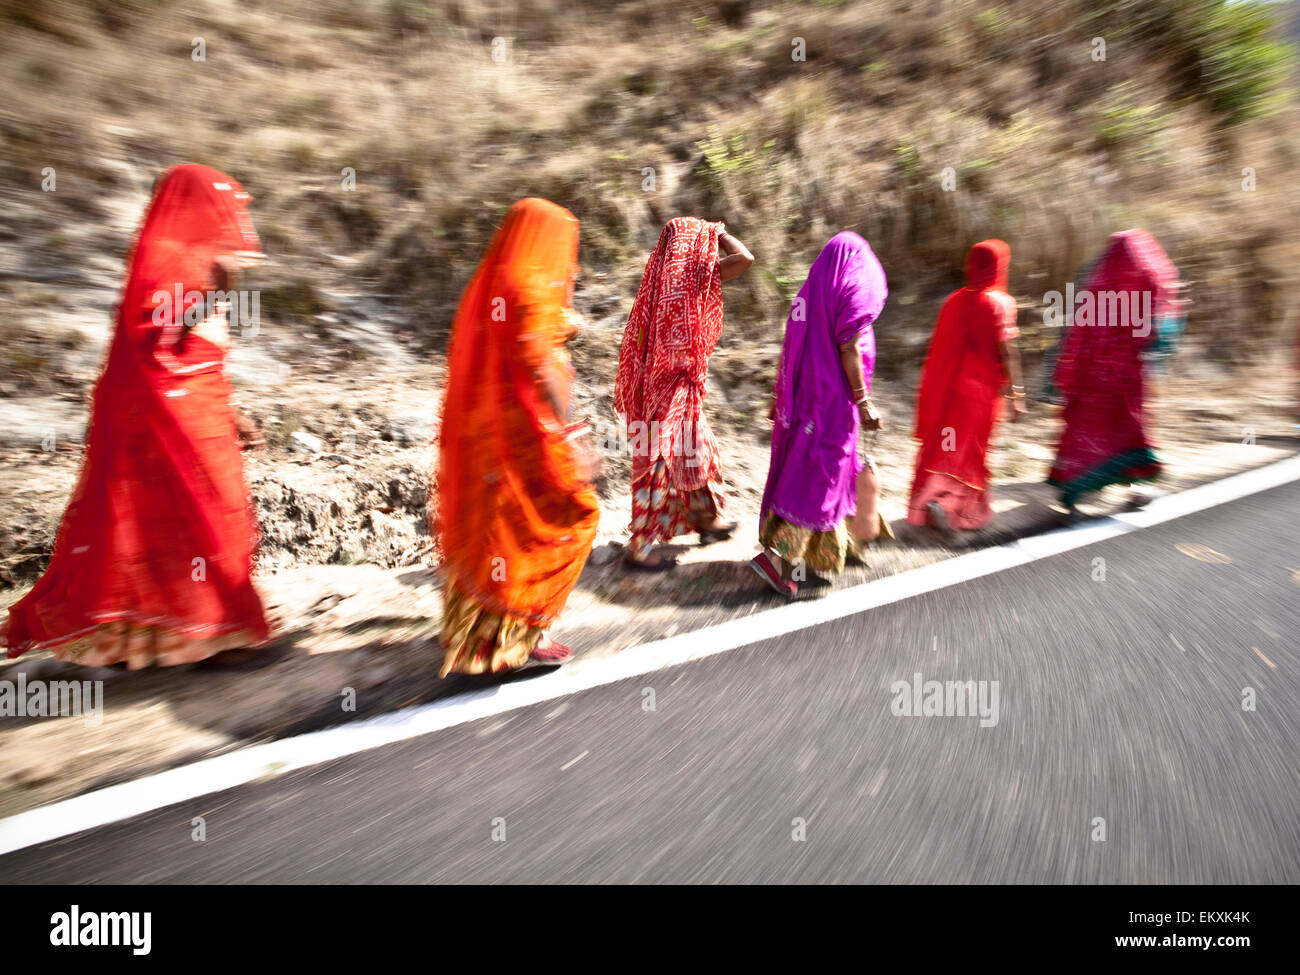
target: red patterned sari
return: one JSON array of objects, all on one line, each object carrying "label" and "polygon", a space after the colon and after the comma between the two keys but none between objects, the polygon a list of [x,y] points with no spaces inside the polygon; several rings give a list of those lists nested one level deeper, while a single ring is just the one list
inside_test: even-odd
[{"label": "red patterned sari", "polygon": [[703,411],[708,362],[721,334],[723,315],[718,243],[725,225],[696,218],[674,218],[664,228],[646,266],[623,337],[615,389],[615,409],[624,417],[632,450],[633,525],[629,551],[639,554],[652,544],[668,540],[716,517],[725,505],[717,444]]},{"label": "red patterned sari", "polygon": [[202,317],[203,295],[215,290],[214,259],[240,251],[256,251],[259,243],[246,209],[250,197],[237,182],[209,167],[187,165],[171,168],[159,181],[132,253],[115,332],[95,393],[83,470],[60,527],[49,567],[32,591],[10,609],[6,639],[9,657],[48,647],[61,659],[99,666],[125,661],[130,668],[196,661],[228,648],[263,643],[270,636],[261,601],[249,578],[256,531],[244,481],[229,382],[223,371],[224,349],[185,329]]},{"label": "red patterned sari", "polygon": [[1178,272],[1154,237],[1145,230],[1135,229],[1113,234],[1107,249],[1087,283],[1084,303],[1076,305],[1073,323],[1064,341],[1054,380],[1064,397],[1064,429],[1048,482],[1059,489],[1062,503],[1072,507],[1082,494],[1113,485],[1156,479],[1162,471],[1146,432],[1146,407],[1143,353],[1157,341],[1157,319],[1166,313],[1173,301]]}]

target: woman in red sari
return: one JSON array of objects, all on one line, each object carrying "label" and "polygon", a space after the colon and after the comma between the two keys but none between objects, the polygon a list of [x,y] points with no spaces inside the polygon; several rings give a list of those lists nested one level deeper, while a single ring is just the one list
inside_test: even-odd
[{"label": "woman in red sari", "polygon": [[725,225],[687,216],[668,221],[647,263],[623,337],[614,394],[615,408],[626,424],[632,452],[632,526],[623,562],[631,568],[654,570],[670,569],[676,559],[648,557],[652,546],[688,532],[698,532],[702,543],[728,538],[737,525],[721,520],[726,503],[716,441],[702,411],[708,362],[720,336],[723,320],[721,284],[746,272],[754,258],[739,240],[725,233]]},{"label": "woman in red sari", "polygon": [[1065,338],[1054,382],[1063,396],[1065,426],[1048,482],[1059,489],[1062,503],[1072,512],[1080,495],[1114,484],[1132,484],[1157,478],[1162,471],[1146,432],[1144,355],[1158,343],[1164,318],[1175,309],[1179,273],[1154,237],[1143,229],[1133,229],[1112,235],[1074,310],[1073,326]]},{"label": "woman in red sari", "polygon": [[106,364],[94,394],[84,467],[58,533],[50,565],[30,593],[10,609],[5,641],[11,658],[33,649],[52,649],[57,658],[98,667],[125,661],[129,668],[195,662],[230,648],[258,645],[270,637],[261,601],[249,577],[256,530],[244,481],[231,386],[222,369],[228,340],[223,313],[212,307],[211,294],[230,287],[223,275],[252,260],[259,243],[246,209],[250,197],[232,178],[207,167],[182,164],[161,176],[128,263],[129,271]]},{"label": "woman in red sari", "polygon": [[442,673],[495,673],[526,666],[563,664],[574,654],[547,634],[576,583],[594,542],[599,513],[593,481],[598,457],[586,439],[587,425],[571,420],[573,372],[566,346],[579,329],[572,307],[572,286],[577,267],[579,222],[568,210],[546,200],[527,198],[512,205],[462,297],[453,326],[440,440],[440,455],[435,492],[438,523],[431,526],[443,549]]},{"label": "woman in red sari", "polygon": [[1014,340],[1018,334],[1015,300],[1006,292],[1010,257],[1008,244],[992,238],[972,246],[966,262],[966,286],[950,295],[941,309],[923,369],[918,398],[914,436],[920,443],[907,517],[908,523],[971,531],[985,526],[993,517],[989,491],[988,449],[1005,397],[1010,401],[1013,421],[1024,412],[1019,359]]}]

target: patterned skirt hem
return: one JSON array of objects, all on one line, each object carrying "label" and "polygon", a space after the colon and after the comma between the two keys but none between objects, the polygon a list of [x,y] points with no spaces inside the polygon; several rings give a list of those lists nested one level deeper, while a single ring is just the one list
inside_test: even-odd
[{"label": "patterned skirt hem", "polygon": [[497,612],[477,602],[471,595],[448,583],[445,588],[442,628],[439,640],[444,656],[440,676],[444,677],[453,672],[468,674],[499,673],[523,666],[549,626],[538,626],[526,619]]},{"label": "patterned skirt hem", "polygon": [[848,556],[861,557],[846,521],[842,521],[829,531],[806,528],[793,524],[774,512],[769,512],[764,521],[759,538],[760,544],[774,552],[785,562],[796,565],[801,564],[818,573],[837,574],[843,571]]},{"label": "patterned skirt hem", "polygon": [[721,482],[710,482],[697,489],[682,491],[670,486],[666,462],[661,459],[647,472],[632,482],[632,519],[629,529],[631,535],[627,549],[637,555],[651,546],[697,530],[699,523],[718,517],[727,505]]},{"label": "patterned skirt hem", "polygon": [[1053,475],[1048,477],[1047,483],[1059,489],[1061,502],[1067,506],[1072,506],[1082,495],[1098,491],[1112,484],[1130,484],[1157,480],[1164,470],[1150,447],[1143,447],[1129,450],[1117,455],[1077,477],[1066,480]]},{"label": "patterned skirt hem", "polygon": [[154,665],[165,667],[199,662],[227,650],[260,647],[270,642],[269,636],[260,636],[240,623],[223,626],[197,626],[181,629],[141,622],[123,616],[111,621],[93,625],[56,639],[40,642],[28,641],[27,645],[10,649],[9,656],[15,657],[32,650],[50,649],[56,660],[88,667],[105,667],[124,662],[131,671]]}]

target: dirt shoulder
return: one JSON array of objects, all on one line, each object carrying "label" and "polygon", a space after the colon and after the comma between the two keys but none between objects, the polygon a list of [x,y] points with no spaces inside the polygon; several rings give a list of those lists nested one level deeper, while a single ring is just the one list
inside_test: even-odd
[{"label": "dirt shoulder", "polygon": [[[361,449],[343,438],[352,458],[335,450],[293,452],[249,462],[253,490],[281,498],[263,530],[280,534],[276,549],[287,563],[295,550],[305,559],[324,543],[349,550],[330,564],[265,565],[260,581],[274,612],[283,620],[283,634],[267,658],[231,669],[202,665],[136,672],[76,669],[42,653],[0,663],[0,679],[104,680],[103,722],[93,727],[80,718],[0,718],[0,816],[234,748],[460,693],[493,682],[492,678],[439,679],[436,640],[440,613],[439,581],[427,535],[421,536],[423,488],[433,456],[428,429],[399,430],[436,413],[435,375],[415,368],[380,401],[361,379],[324,397],[320,383],[282,390],[280,409],[301,416],[347,407],[354,411],[371,401],[386,426]],[[596,547],[555,633],[584,656],[613,654],[630,646],[768,608],[774,599],[745,566],[756,550],[757,510],[767,462],[767,433],[762,421],[724,407],[753,393],[722,379],[709,397],[720,431],[733,512],[742,525],[733,541],[706,547],[681,544],[679,569],[664,575],[628,574],[616,559],[630,511],[616,458],[602,480],[602,522]],[[882,473],[884,511],[900,537],[875,549],[866,567],[850,567],[836,586],[850,586],[1056,527],[1062,517],[1043,478],[1059,425],[1045,407],[1016,427],[1003,427],[994,461],[997,520],[991,528],[948,542],[927,529],[912,529],[902,521],[913,451],[905,430],[913,391],[902,384],[881,381],[875,391],[890,424],[875,446]],[[1169,473],[1162,487],[1172,491],[1284,458],[1298,450],[1285,369],[1273,367],[1243,376],[1199,371],[1162,382],[1156,415],[1160,451]],[[26,463],[7,466],[0,488],[19,505],[65,496],[76,470],[76,451],[47,452],[10,445],[6,450]],[[1086,512],[1103,515],[1123,502],[1116,489],[1094,500]],[[343,709],[349,690],[355,693],[356,711]],[[9,592],[11,603],[26,587]]]}]

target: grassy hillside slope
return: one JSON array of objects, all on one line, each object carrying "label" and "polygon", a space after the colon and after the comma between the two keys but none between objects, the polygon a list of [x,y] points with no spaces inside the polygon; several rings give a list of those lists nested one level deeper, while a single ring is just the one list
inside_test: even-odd
[{"label": "grassy hillside slope", "polygon": [[[1141,223],[1157,232],[1193,284],[1192,336],[1214,357],[1235,359],[1270,347],[1290,323],[1284,300],[1297,262],[1296,201],[1290,182],[1300,153],[1283,52],[1270,41],[1268,5],[1193,1],[1022,3],[902,0],[874,2],[498,2],[147,0],[15,1],[4,4],[0,174],[13,267],[0,282],[12,368],[23,353],[24,281],[95,259],[119,262],[132,221],[106,219],[123,197],[137,205],[155,171],[180,160],[206,161],[238,176],[256,196],[255,217],[273,261],[262,280],[270,318],[307,324],[329,309],[323,286],[383,293],[433,350],[439,349],[456,300],[503,208],[523,194],[544,195],[573,209],[583,221],[583,310],[596,315],[625,315],[645,255],[665,218],[687,212],[726,220],[760,259],[728,303],[733,336],[767,345],[777,340],[787,302],[823,241],[840,228],[858,229],[873,243],[889,275],[892,298],[880,325],[884,368],[912,368],[941,294],[958,282],[962,255],[972,241],[996,234],[1014,247],[1013,290],[1024,304],[1030,351],[1055,339],[1035,325],[1044,292],[1062,288],[1110,231]],[[56,168],[57,193],[41,193],[43,168]],[[356,170],[356,191],[342,189],[344,168]],[[1244,169],[1254,170],[1256,190],[1242,190]]]}]

